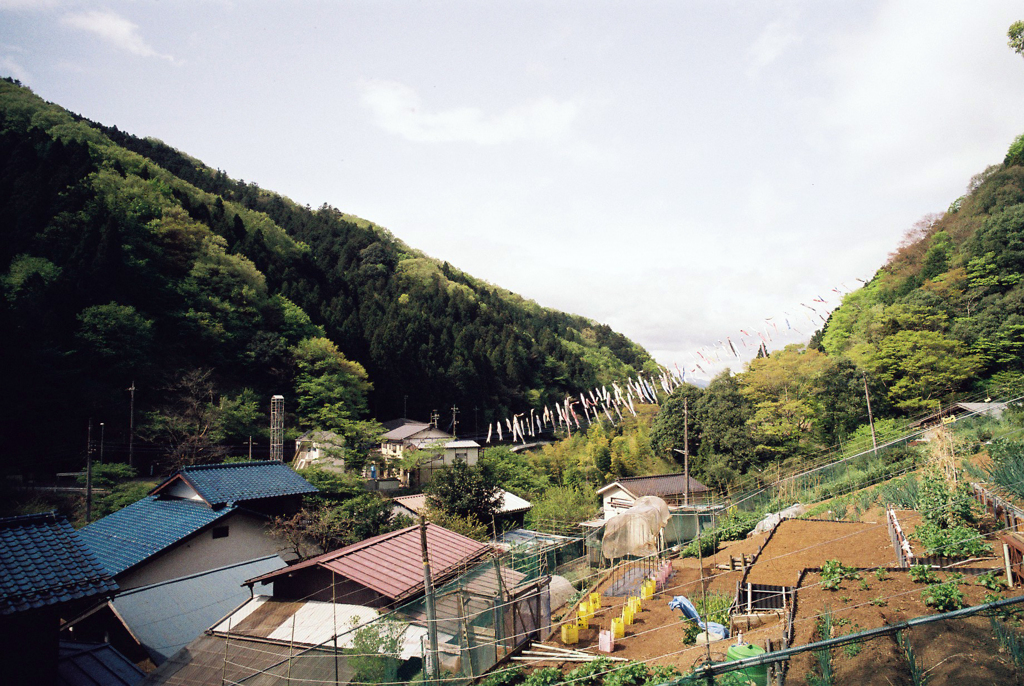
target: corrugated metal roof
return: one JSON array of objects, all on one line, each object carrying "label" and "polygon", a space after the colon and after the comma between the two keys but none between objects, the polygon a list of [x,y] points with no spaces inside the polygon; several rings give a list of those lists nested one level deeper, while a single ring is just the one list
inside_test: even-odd
[{"label": "corrugated metal roof", "polygon": [[47,513],[0,518],[0,616],[111,592],[117,589],[117,585],[85,542],[73,529],[65,517]]},{"label": "corrugated metal roof", "polygon": [[[651,495],[656,496],[685,494],[686,488],[686,476],[682,474],[667,474],[663,475],[636,477],[625,477],[605,486],[597,491],[598,495],[617,485],[636,497]],[[689,477],[690,493],[704,492],[710,490],[705,486],[691,477]]]},{"label": "corrugated metal roof", "polygon": [[59,645],[58,670],[57,685],[62,686],[134,686],[144,678],[144,673],[121,653],[107,643],[77,643],[61,641]]},{"label": "corrugated metal roof", "polygon": [[155,664],[160,664],[250,597],[250,591],[242,584],[246,579],[286,567],[285,562],[277,554],[244,562],[127,591],[117,596],[112,602],[114,608],[149,653]]},{"label": "corrugated metal roof", "polygon": [[287,465],[276,461],[231,463],[185,467],[155,488],[152,493],[159,493],[175,481],[182,480],[195,490],[204,501],[213,507],[275,497],[317,493],[317,489]]},{"label": "corrugated metal roof", "polygon": [[247,686],[282,686],[286,684],[322,684],[347,683],[354,677],[345,659],[339,659],[333,650],[313,649],[298,651],[288,646],[233,637],[228,640],[223,636],[203,634],[143,679],[144,686],[163,684],[175,686],[222,686],[226,684],[243,684]]},{"label": "corrugated metal roof", "polygon": [[156,496],[148,496],[81,529],[78,533],[106,570],[115,576],[133,567],[169,547],[234,512],[235,508],[228,506],[215,511],[201,503],[178,499],[163,499]]},{"label": "corrugated metal roof", "polygon": [[[419,526],[412,526],[363,541],[251,580],[246,583],[267,583],[282,575],[294,573],[308,567],[318,565],[367,587],[386,597],[398,600],[423,589],[423,572]],[[435,580],[451,575],[468,562],[487,553],[491,547],[428,522],[427,527],[427,544],[432,573]]]}]

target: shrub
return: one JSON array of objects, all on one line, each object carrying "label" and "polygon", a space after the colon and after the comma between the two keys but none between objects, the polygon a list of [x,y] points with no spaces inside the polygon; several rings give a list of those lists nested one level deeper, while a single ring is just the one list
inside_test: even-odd
[{"label": "shrub", "polygon": [[910,568],[909,573],[910,577],[915,583],[936,584],[939,580],[937,576],[928,565],[915,565]]},{"label": "shrub", "polygon": [[961,609],[964,605],[964,596],[954,581],[930,586],[923,590],[921,595],[922,599],[928,606],[936,608],[940,612],[946,612]]}]

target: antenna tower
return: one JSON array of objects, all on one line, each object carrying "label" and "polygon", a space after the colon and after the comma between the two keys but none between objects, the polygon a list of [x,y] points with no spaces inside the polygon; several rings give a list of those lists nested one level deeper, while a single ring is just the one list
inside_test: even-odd
[{"label": "antenna tower", "polygon": [[284,397],[281,395],[273,395],[271,401],[270,451],[270,460],[275,461],[283,462],[283,435],[284,413]]}]

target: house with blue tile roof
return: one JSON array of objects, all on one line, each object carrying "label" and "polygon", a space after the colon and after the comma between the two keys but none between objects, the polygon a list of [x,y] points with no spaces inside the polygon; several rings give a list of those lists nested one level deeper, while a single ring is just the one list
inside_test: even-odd
[{"label": "house with blue tile roof", "polygon": [[277,462],[248,462],[184,467],[155,488],[149,496],[86,526],[79,534],[109,574],[115,578],[122,589],[136,588],[276,554],[287,560],[295,556],[287,543],[270,535],[269,530],[274,516],[291,514],[300,509],[303,495],[316,493],[317,489],[284,464]]},{"label": "house with blue tile roof", "polygon": [[58,635],[60,620],[74,614],[90,603],[103,599],[117,590],[117,584],[63,516],[51,512],[0,519],[0,641],[4,654],[18,658],[5,661],[2,680],[6,684],[49,684],[57,681]]}]

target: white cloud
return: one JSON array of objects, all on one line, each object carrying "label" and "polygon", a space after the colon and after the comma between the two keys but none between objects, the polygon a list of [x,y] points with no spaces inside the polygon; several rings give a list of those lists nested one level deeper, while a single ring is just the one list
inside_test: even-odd
[{"label": "white cloud", "polygon": [[800,42],[799,36],[788,27],[789,21],[776,20],[768,24],[748,50],[750,64],[747,71],[747,75],[752,78],[780,57],[792,46]]},{"label": "white cloud", "polygon": [[488,116],[478,108],[466,107],[435,111],[425,109],[418,94],[411,88],[401,83],[376,80],[367,80],[359,82],[362,104],[375,114],[378,125],[390,132],[416,142],[471,142],[483,145],[494,145],[519,140],[545,140],[558,138],[568,131],[577,115],[577,106],[570,102],[559,102],[549,98],[543,98],[496,115]]},{"label": "white cloud", "polygon": [[0,59],[0,74],[6,74],[24,83],[28,83],[32,81],[29,73],[22,65],[12,58],[8,56],[2,56]]},{"label": "white cloud", "polygon": [[172,61],[173,57],[158,52],[146,42],[139,32],[139,27],[129,20],[110,10],[93,10],[65,15],[61,20],[62,24],[80,30],[92,33],[116,47],[136,55],[146,57],[158,57]]},{"label": "white cloud", "polygon": [[0,0],[0,9],[5,10],[42,10],[52,8],[58,4],[58,0]]}]

